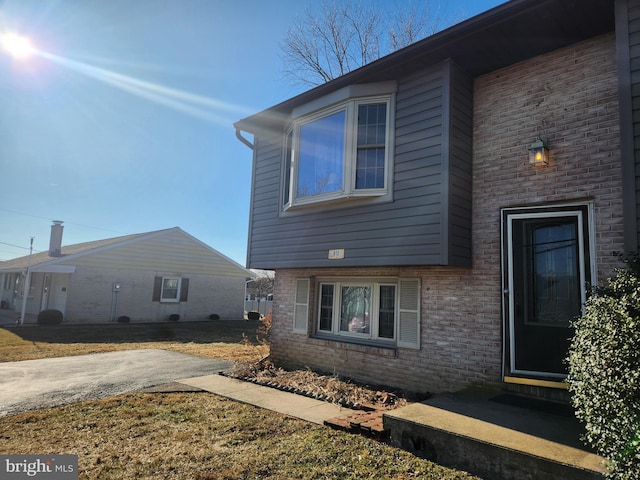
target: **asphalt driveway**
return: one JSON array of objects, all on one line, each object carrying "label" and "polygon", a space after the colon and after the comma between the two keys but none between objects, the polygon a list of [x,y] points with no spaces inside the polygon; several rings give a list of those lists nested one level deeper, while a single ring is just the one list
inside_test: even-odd
[{"label": "asphalt driveway", "polygon": [[175,352],[148,349],[112,352],[68,357],[0,363],[0,417],[25,411],[110,396],[172,382],[178,379],[208,375],[228,370],[233,364],[224,360],[208,359]]}]

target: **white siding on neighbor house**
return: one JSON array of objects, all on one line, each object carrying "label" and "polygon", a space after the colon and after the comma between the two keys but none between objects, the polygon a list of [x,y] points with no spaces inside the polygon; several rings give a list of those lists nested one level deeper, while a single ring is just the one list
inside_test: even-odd
[{"label": "white siding on neighbor house", "polygon": [[[78,267],[76,273],[71,276],[65,319],[69,323],[107,323],[121,316],[129,316],[132,322],[167,321],[170,314],[180,314],[180,321],[207,320],[210,314],[218,314],[221,319],[243,319],[244,277],[239,277],[201,275],[171,271],[147,271],[98,267]],[[155,275],[164,276],[174,275],[190,279],[187,302],[165,303],[152,300]],[[115,281],[121,286],[119,292],[115,295],[112,288]]]},{"label": "white siding on neighbor house", "polygon": [[106,247],[85,255],[71,256],[61,261],[60,264],[82,267],[111,268],[120,268],[129,270],[162,271],[169,273],[187,272],[191,274],[212,275],[219,275],[244,278],[250,275],[242,267],[199,241],[177,229],[124,242],[120,245]]}]

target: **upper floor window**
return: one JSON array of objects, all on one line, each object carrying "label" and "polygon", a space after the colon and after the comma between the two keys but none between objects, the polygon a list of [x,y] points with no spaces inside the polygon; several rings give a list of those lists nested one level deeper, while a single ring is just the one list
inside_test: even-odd
[{"label": "upper floor window", "polygon": [[294,206],[345,198],[380,196],[387,194],[389,187],[390,128],[391,95],[386,95],[347,101],[315,113],[298,118],[293,123],[286,136],[284,167],[284,197],[283,202],[285,209]]}]

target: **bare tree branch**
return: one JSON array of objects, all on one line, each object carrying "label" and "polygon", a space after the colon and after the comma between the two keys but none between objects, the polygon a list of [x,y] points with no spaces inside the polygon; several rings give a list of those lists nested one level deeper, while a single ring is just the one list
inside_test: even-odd
[{"label": "bare tree branch", "polygon": [[317,8],[308,7],[301,21],[289,29],[281,45],[285,75],[296,83],[313,86],[321,84],[371,62],[383,55],[404,47],[434,33],[444,25],[440,6],[432,8],[428,0],[423,2],[413,1],[396,5],[394,15],[385,14],[380,5],[359,0],[323,0]]}]

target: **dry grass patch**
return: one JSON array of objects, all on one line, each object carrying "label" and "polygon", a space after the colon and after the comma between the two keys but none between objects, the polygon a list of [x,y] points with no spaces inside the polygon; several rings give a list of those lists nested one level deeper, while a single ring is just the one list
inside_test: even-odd
[{"label": "dry grass patch", "polygon": [[[83,480],[162,479],[220,480],[225,479],[368,479],[402,479],[413,478],[445,480],[476,478],[465,473],[445,468],[374,440],[333,430],[202,392],[153,394],[136,393],[30,412],[0,418],[0,454],[76,454],[79,458],[79,478]],[[33,326],[0,328],[0,362],[143,348],[165,349],[210,358],[221,358],[246,364],[258,361],[268,355],[268,346],[256,332],[261,323],[248,321],[187,323]],[[305,370],[295,380],[318,386],[322,383]],[[336,379],[329,378],[322,388],[339,385]]]},{"label": "dry grass patch", "polygon": [[268,354],[268,346],[257,332],[260,322],[252,321],[212,321],[206,322],[153,323],[149,324],[115,324],[83,325],[65,324],[53,326],[13,326],[0,328],[0,362],[15,361],[116,351],[146,348],[151,349],[162,349],[195,355],[207,358],[219,358],[240,362],[250,362],[259,360]]},{"label": "dry grass patch", "polygon": [[22,414],[0,419],[0,453],[42,454],[47,453],[78,454],[80,479],[120,480],[125,478],[148,479],[186,479],[207,480],[230,479],[285,479],[294,478],[317,479],[415,478],[444,480],[474,478],[464,473],[442,467],[399,450],[366,438],[335,431],[205,393],[151,394],[137,393]]}]

